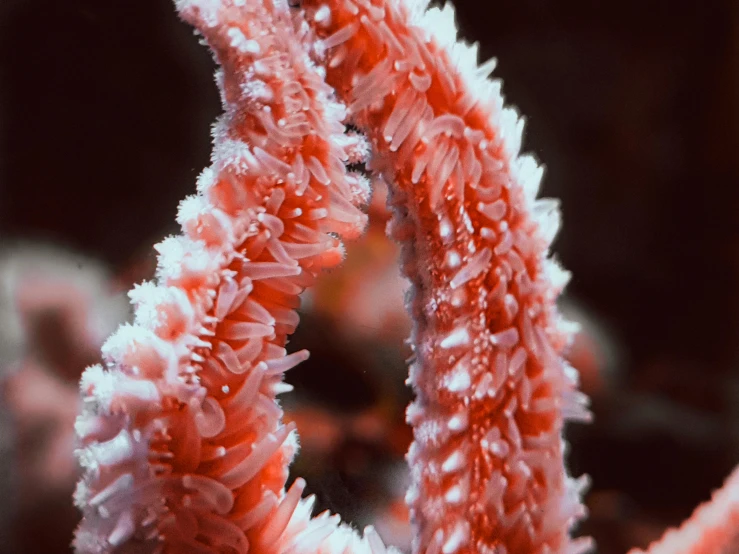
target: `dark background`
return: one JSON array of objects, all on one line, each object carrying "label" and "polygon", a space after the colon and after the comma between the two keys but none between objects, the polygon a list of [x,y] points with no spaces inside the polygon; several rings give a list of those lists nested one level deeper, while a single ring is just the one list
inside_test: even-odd
[{"label": "dark background", "polygon": [[[543,194],[562,198],[564,225],[554,250],[573,275],[568,294],[596,314],[618,348],[619,363],[606,391],[594,398],[595,424],[571,432],[573,471],[590,473],[594,481],[591,521],[584,528],[600,542],[602,554],[621,552],[645,537],[640,526],[655,528],[679,521],[717,485],[739,459],[739,406],[736,335],[739,246],[739,180],[737,106],[739,95],[739,4],[731,0],[686,1],[626,0],[615,2],[560,0],[456,1],[463,36],[480,41],[483,57],[497,56],[506,98],[528,118],[525,146],[547,165]],[[0,242],[20,237],[50,239],[104,260],[121,274],[152,256],[150,245],[173,228],[177,201],[194,190],[194,179],[209,160],[209,126],[220,111],[210,56],[166,0],[5,0],[0,7]],[[327,401],[343,392],[328,377],[322,381]],[[67,531],[47,527],[45,533],[62,549]],[[68,508],[46,515],[52,521]],[[341,364],[356,363],[342,353]]]}]

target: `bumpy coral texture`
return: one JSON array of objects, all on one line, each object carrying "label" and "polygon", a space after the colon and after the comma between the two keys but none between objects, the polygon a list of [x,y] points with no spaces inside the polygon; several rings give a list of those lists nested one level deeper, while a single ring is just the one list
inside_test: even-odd
[{"label": "bumpy coral texture", "polygon": [[299,294],[313,282],[320,269],[338,264],[344,254],[337,236],[353,237],[364,227],[366,216],[353,205],[366,196],[361,177],[346,172],[344,163],[362,149],[354,137],[344,135],[345,108],[336,101],[294,32],[289,8],[284,2],[204,1],[179,2],[180,14],[199,29],[212,48],[222,69],[218,75],[225,112],[214,128],[213,164],[199,177],[197,194],[182,201],[177,215],[183,233],[160,242],[156,281],[139,285],[129,294],[136,308],[134,325],[123,325],[103,346],[104,364],[87,368],[80,383],[86,408],[75,424],[82,446],[77,453],[85,472],[74,497],[84,516],[73,543],[79,553],[135,552],[198,553],[292,552],[297,553],[386,552],[376,533],[370,529],[362,539],[326,513],[310,521],[311,500],[300,499],[304,484],[299,478],[286,493],[287,468],[298,446],[293,426],[282,424],[282,411],[274,397],[291,388],[283,382],[283,373],[308,356],[306,351],[287,354],[284,345],[298,323]]},{"label": "bumpy coral texture", "polygon": [[559,319],[554,302],[569,277],[546,253],[559,225],[558,203],[550,199],[535,200],[542,172],[531,156],[519,156],[522,124],[514,110],[504,108],[498,83],[486,79],[494,64],[477,67],[477,49],[457,43],[452,8],[425,10],[425,2],[305,0],[306,16],[327,48],[327,80],[347,103],[352,119],[370,137],[374,154],[371,166],[392,184],[394,216],[388,233],[403,244],[403,270],[414,286],[409,308],[415,325],[411,338],[414,353],[409,376],[417,397],[407,412],[416,437],[407,456],[414,481],[407,496],[415,529],[414,552],[524,554],[587,551],[590,539],[571,539],[568,530],[585,513],[578,496],[585,482],[568,479],[563,463],[562,427],[565,419],[588,420],[584,397],[576,391],[576,372],[563,361],[561,353],[571,339],[571,327]]}]

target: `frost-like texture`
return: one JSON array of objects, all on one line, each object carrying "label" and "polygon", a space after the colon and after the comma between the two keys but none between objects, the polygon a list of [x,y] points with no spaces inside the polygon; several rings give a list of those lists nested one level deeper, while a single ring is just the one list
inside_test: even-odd
[{"label": "frost-like texture", "polygon": [[372,166],[390,185],[394,215],[388,233],[402,244],[403,270],[414,286],[408,306],[414,322],[410,379],[417,396],[407,413],[415,438],[408,455],[413,483],[407,497],[414,526],[414,551],[422,553],[532,554],[585,552],[591,545],[590,539],[570,539],[569,530],[584,513],[579,496],[585,480],[570,480],[564,468],[562,430],[564,420],[589,420],[584,396],[576,390],[577,373],[561,359],[573,329],[556,312],[555,301],[569,277],[546,253],[559,227],[558,203],[550,199],[535,200],[543,171],[530,156],[519,156],[523,124],[514,110],[504,107],[497,82],[486,79],[495,63],[477,64],[477,48],[458,43],[451,7],[427,10],[423,1],[304,0],[304,14],[322,40],[314,55],[326,58],[327,80],[348,105],[350,118],[370,139],[373,151]]},{"label": "frost-like texture", "polygon": [[283,382],[283,373],[307,357],[306,350],[288,354],[283,346],[298,323],[299,294],[312,283],[321,269],[339,263],[344,252],[336,235],[354,236],[364,227],[366,216],[355,207],[357,179],[346,173],[344,164],[361,141],[344,136],[344,109],[309,58],[293,28],[291,15],[285,1],[183,0],[176,3],[181,15],[205,36],[222,68],[218,75],[225,113],[215,126],[212,164],[198,179],[198,194],[183,201],[177,217],[183,232],[156,245],[159,255],[156,281],[140,284],[129,294],[136,308],[135,323],[122,326],[103,346],[104,364],[87,368],[80,382],[85,408],[75,426],[82,445],[77,454],[85,472],[74,497],[84,516],[73,543],[78,553],[136,552],[197,553],[385,553],[385,548],[372,528],[361,538],[326,513],[310,521],[311,500],[301,500],[304,483],[300,478],[285,492],[287,468],[298,446],[293,426],[282,424],[282,411],[274,397],[291,388]]}]

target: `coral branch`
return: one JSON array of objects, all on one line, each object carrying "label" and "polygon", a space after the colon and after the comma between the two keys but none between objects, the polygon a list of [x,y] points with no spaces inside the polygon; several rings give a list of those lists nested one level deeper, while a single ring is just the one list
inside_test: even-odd
[{"label": "coral branch", "polygon": [[690,518],[678,528],[670,530],[658,541],[654,543],[646,550],[632,549],[629,554],[733,554],[739,551],[739,467],[727,479],[722,488],[715,492],[712,499],[697,508]]},{"label": "coral branch", "polygon": [[300,500],[304,484],[299,478],[286,493],[287,468],[298,446],[293,426],[283,425],[276,395],[291,388],[282,382],[283,373],[307,357],[306,351],[287,354],[284,343],[298,322],[299,294],[312,283],[320,270],[342,260],[342,245],[334,235],[355,236],[364,226],[366,217],[353,205],[358,180],[344,171],[349,154],[341,147],[352,143],[343,133],[344,106],[337,103],[293,31],[291,15],[285,2],[187,0],[178,2],[179,13],[205,36],[223,69],[217,75],[226,114],[215,125],[212,164],[199,178],[198,194],[183,201],[177,217],[184,234],[166,239],[155,247],[159,253],[156,283],[143,283],[129,294],[136,307],[136,323],[123,326],[103,345],[104,364],[87,368],[80,385],[86,406],[76,425],[82,447],[77,454],[85,471],[74,498],[84,515],[73,545],[79,553],[130,552],[212,553],[217,552],[363,552],[379,554],[385,551],[374,530],[361,539],[328,514],[309,521],[312,500]]},{"label": "coral branch", "polygon": [[591,547],[590,539],[570,540],[568,529],[585,513],[578,498],[585,480],[572,481],[565,472],[561,434],[564,420],[589,420],[584,396],[576,391],[576,373],[561,358],[572,331],[556,313],[555,301],[569,277],[546,253],[559,227],[558,203],[550,199],[535,200],[542,171],[530,156],[519,156],[522,124],[514,110],[503,108],[498,83],[486,79],[494,64],[477,65],[477,48],[457,43],[451,7],[426,11],[425,1],[304,0],[305,17],[321,38],[315,55],[325,55],[328,81],[348,105],[353,123],[366,132],[373,146],[372,166],[390,184],[395,215],[388,232],[403,244],[403,271],[414,285],[409,307],[415,327],[410,340],[414,349],[409,378],[418,397],[407,412],[416,437],[408,455],[414,482],[407,497],[415,527],[414,551],[432,554],[583,552]]}]

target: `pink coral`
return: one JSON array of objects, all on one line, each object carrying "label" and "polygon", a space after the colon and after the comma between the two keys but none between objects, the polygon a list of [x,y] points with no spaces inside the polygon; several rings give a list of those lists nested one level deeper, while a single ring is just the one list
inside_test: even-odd
[{"label": "pink coral", "polygon": [[[409,306],[414,323],[410,380],[418,397],[407,412],[416,437],[408,455],[413,481],[407,497],[414,528],[414,551],[429,554],[585,553],[593,545],[589,538],[571,539],[570,528],[585,514],[579,498],[586,481],[567,476],[561,431],[566,420],[589,420],[585,396],[577,391],[577,374],[561,357],[575,329],[558,315],[555,303],[569,276],[547,253],[560,224],[557,201],[536,198],[542,171],[532,157],[519,155],[523,124],[514,110],[504,108],[498,83],[487,79],[494,62],[477,67],[476,48],[457,43],[451,8],[426,10],[425,0],[307,0],[293,13],[282,0],[178,0],[178,10],[206,37],[222,68],[217,77],[226,113],[215,126],[213,163],[198,180],[199,194],[183,201],[178,216],[184,234],[160,242],[157,282],[140,285],[130,295],[136,305],[136,324],[122,326],[103,347],[104,363],[87,369],[80,384],[87,407],[76,425],[83,445],[78,455],[86,472],[75,497],[85,516],[74,542],[78,552],[137,552],[382,553],[386,549],[371,527],[362,539],[326,513],[310,520],[311,501],[300,499],[304,484],[300,478],[285,492],[287,469],[297,447],[293,424],[284,425],[276,395],[289,389],[282,374],[308,356],[304,351],[288,354],[284,347],[298,320],[299,294],[313,283],[321,269],[337,264],[344,254],[337,236],[356,237],[367,218],[355,207],[368,201],[365,179],[346,170],[345,163],[363,162],[390,184],[393,214],[389,234],[402,244],[402,269],[413,285]],[[367,134],[369,142],[343,131],[347,118]]]},{"label": "pink coral", "polygon": [[415,326],[410,339],[416,355],[409,373],[417,398],[407,412],[416,437],[408,455],[414,481],[407,496],[416,530],[415,552],[461,552],[581,552],[589,548],[590,540],[570,541],[568,529],[583,513],[578,493],[583,484],[568,479],[564,470],[561,435],[563,418],[588,420],[582,397],[575,392],[575,375],[561,358],[571,331],[557,318],[554,303],[568,276],[545,254],[559,224],[557,203],[549,199],[534,201],[542,171],[530,156],[518,156],[522,128],[515,111],[503,107],[499,91],[486,79],[489,66],[477,70],[476,49],[457,44],[452,9],[413,12],[408,4],[389,2],[304,1],[306,16],[328,48],[328,81],[348,104],[354,122],[369,135],[373,148],[372,167],[393,185],[391,235],[403,244],[403,270],[414,286],[409,307]]},{"label": "pink coral", "polygon": [[177,217],[184,234],[160,242],[157,281],[136,287],[130,294],[136,308],[136,324],[122,326],[103,346],[104,363],[87,369],[80,384],[86,407],[76,426],[83,445],[78,454],[85,471],[74,499],[85,515],[74,541],[78,552],[134,551],[139,552],[283,552],[292,546],[321,545],[332,531],[326,552],[342,551],[350,540],[366,550],[376,537],[371,531],[362,543],[350,531],[336,530],[337,518],[319,518],[308,524],[311,501],[301,501],[302,479],[285,492],[286,469],[297,448],[294,426],[281,423],[282,412],[274,397],[290,388],[281,381],[284,372],[307,357],[305,350],[287,355],[284,344],[298,322],[299,295],[319,271],[342,260],[342,246],[332,234],[356,235],[367,219],[352,203],[352,176],[345,172],[344,108],[332,99],[331,92],[295,37],[285,4],[234,2],[179,2],[180,12],[206,36],[224,70],[218,74],[226,112],[214,129],[213,165],[201,174],[198,194],[183,201]]}]

